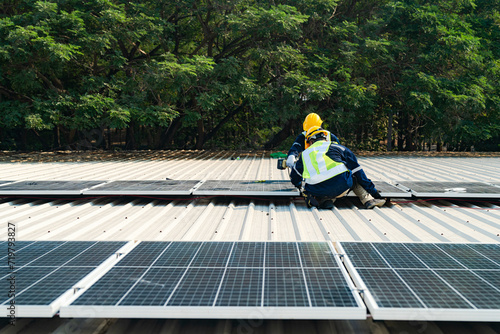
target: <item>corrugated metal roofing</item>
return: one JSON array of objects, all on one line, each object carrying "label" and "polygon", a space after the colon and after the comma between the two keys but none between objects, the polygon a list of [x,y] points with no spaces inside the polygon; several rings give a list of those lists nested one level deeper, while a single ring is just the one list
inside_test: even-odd
[{"label": "corrugated metal roofing", "polygon": [[[393,198],[391,205],[371,210],[361,209],[357,200],[353,198],[337,201],[334,210],[308,209],[301,198],[282,198],[266,199],[253,196],[223,197],[95,197],[81,196],[76,199],[23,196],[23,198],[3,198],[0,202],[0,221],[4,227],[9,222],[17,224],[17,240],[203,240],[288,241],[359,240],[363,241],[474,242],[500,243],[500,201],[434,199],[424,200]],[[288,173],[276,168],[276,159],[269,158],[269,152],[244,153],[197,151],[166,151],[122,155],[118,158],[91,155],[71,156],[49,157],[41,155],[35,161],[21,162],[19,155],[0,163],[0,180],[161,180],[166,178],[197,180],[288,180]],[[359,321],[322,321],[202,320],[64,319],[53,318],[40,320],[21,319],[15,328],[5,327],[3,332],[59,332],[75,329],[88,333],[148,332],[185,333],[189,331],[227,333],[329,333],[348,332],[352,333],[429,332],[435,333],[448,332],[458,327],[465,332],[499,332],[498,324],[478,324],[385,322]],[[408,180],[419,181],[449,181],[498,182],[500,178],[500,157],[452,157],[373,156],[358,158],[371,180],[391,182]],[[4,228],[0,230],[0,240],[6,240],[8,231]]]},{"label": "corrugated metal roofing", "polygon": [[[4,199],[0,204],[0,219],[18,223],[20,238],[34,240],[240,240],[254,241],[271,240],[291,241],[295,240],[310,241],[333,240],[452,242],[500,242],[500,213],[498,201],[440,199],[436,200],[392,199],[392,205],[372,210],[359,209],[359,202],[353,198],[337,201],[334,210],[308,209],[301,198],[263,199],[255,196],[186,198],[173,196],[153,197],[82,197],[76,200],[61,198],[38,198]],[[276,160],[259,153],[240,155],[229,153],[201,151],[197,153],[171,152],[160,157],[152,154],[151,159],[69,162],[0,162],[1,180],[159,180],[166,178],[200,180],[212,179],[225,180],[287,180],[287,172],[276,169]],[[500,157],[467,158],[463,157],[392,157],[359,157],[360,163],[372,180],[391,182],[409,180],[496,182],[500,179]],[[6,231],[0,231],[0,237],[6,238]]]}]

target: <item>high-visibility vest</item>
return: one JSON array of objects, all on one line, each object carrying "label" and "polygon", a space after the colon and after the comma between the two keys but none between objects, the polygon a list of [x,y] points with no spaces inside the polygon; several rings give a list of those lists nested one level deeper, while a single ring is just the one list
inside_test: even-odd
[{"label": "high-visibility vest", "polygon": [[349,170],[343,163],[334,161],[326,155],[331,144],[331,141],[317,141],[307,149],[302,152],[302,158],[304,167],[304,171],[302,175],[307,184],[316,184],[322,182]]}]

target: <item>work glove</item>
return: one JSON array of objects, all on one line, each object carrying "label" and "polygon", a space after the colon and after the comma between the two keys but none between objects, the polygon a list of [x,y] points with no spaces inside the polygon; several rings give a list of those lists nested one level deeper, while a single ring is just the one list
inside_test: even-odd
[{"label": "work glove", "polygon": [[286,161],[286,165],[287,167],[292,168],[294,166],[295,162],[295,156],[291,155],[289,155]]}]

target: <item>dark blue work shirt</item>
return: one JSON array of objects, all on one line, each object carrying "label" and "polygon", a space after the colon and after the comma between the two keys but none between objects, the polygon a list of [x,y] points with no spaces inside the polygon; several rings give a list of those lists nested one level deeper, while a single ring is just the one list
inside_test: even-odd
[{"label": "dark blue work shirt", "polygon": [[[331,143],[330,147],[326,154],[330,158],[335,161],[344,163],[349,170],[334,177],[317,184],[305,184],[305,190],[306,192],[316,196],[325,196],[335,198],[353,186],[353,174],[360,186],[361,186],[369,193],[373,195],[377,193],[375,186],[372,181],[368,178],[359,164],[353,152],[343,145]],[[291,170],[290,177],[291,181],[296,187],[300,187],[301,183],[303,179],[302,175],[304,170],[302,155],[302,153],[295,165]]]},{"label": "dark blue work shirt", "polygon": [[[305,131],[300,134],[297,137],[288,152],[287,156],[293,155],[297,158],[301,153],[301,152],[305,150],[305,136],[306,132]],[[334,135],[335,134],[330,133],[332,142],[340,143],[339,139]]]}]

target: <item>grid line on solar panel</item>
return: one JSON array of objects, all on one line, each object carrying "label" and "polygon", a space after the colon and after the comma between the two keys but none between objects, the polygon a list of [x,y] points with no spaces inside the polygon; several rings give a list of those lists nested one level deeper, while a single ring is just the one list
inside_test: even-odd
[{"label": "grid line on solar panel", "polygon": [[152,267],[144,276],[140,278],[136,284],[119,304],[120,305],[151,306],[163,306],[176,286],[179,280],[185,272],[187,268],[169,268],[169,270],[163,270],[159,268]]},{"label": "grid line on solar panel", "polygon": [[392,243],[371,243],[379,253],[392,268],[427,268],[424,264],[402,244]]},{"label": "grid line on solar panel", "polygon": [[28,265],[33,266],[60,266],[66,263],[87,250],[97,242],[87,241],[76,241],[74,242],[67,242],[58,247],[46,254],[29,263]]},{"label": "grid line on solar panel", "polygon": [[[18,274],[16,281],[16,303],[23,305],[47,305],[59,297],[66,291],[86,276],[92,271],[115,251],[127,242],[67,242],[63,243],[55,242],[45,242],[41,241],[36,243],[31,244],[31,256],[28,251],[30,247],[26,247],[26,256],[29,262],[17,270]],[[90,258],[84,258],[85,266],[65,266],[75,261],[80,256],[91,248],[95,252],[100,254]],[[61,260],[60,258],[62,254],[67,255]],[[12,298],[9,298],[4,304],[8,302]],[[52,265],[42,265],[48,263]]]},{"label": "grid line on solar panel", "polygon": [[211,268],[189,268],[172,294],[169,298],[166,305],[171,306],[212,306],[215,297],[219,287],[224,270],[225,269],[213,267]]},{"label": "grid line on solar panel", "polygon": [[298,244],[300,257],[302,262],[303,267],[338,267],[334,254],[330,248],[327,243],[313,242],[302,242]]},{"label": "grid line on solar panel", "polygon": [[96,282],[92,285],[80,296],[71,304],[75,305],[116,305],[123,296],[143,275],[147,268],[121,267],[114,267]]},{"label": "grid line on solar panel", "polygon": [[116,265],[122,267],[133,266],[147,266],[149,267],[170,244],[170,242],[155,242],[143,241],[138,245],[122,259]]},{"label": "grid line on solar panel", "polygon": [[498,244],[467,244],[467,246],[473,249],[497,264],[500,265],[500,245]]},{"label": "grid line on solar panel", "polygon": [[437,248],[438,247],[448,254],[453,258],[464,266],[469,269],[500,269],[500,265],[496,264],[496,263],[483,255],[475,251],[471,248],[466,245],[460,244],[437,244]]},{"label": "grid line on solar panel", "polygon": [[264,258],[264,254],[265,242],[235,242],[232,255],[229,260],[228,266],[231,267],[259,268],[263,268]]},{"label": "grid line on solar panel", "polygon": [[173,242],[170,246],[167,251],[160,255],[152,265],[154,267],[186,267],[190,263],[202,244],[201,242]]},{"label": "grid line on solar panel", "polygon": [[478,308],[483,309],[500,309],[500,291],[492,285],[491,285],[486,281],[475,275],[472,271],[466,270],[450,270],[446,271],[440,270],[436,270],[437,273],[452,286]]},{"label": "grid line on solar panel", "polygon": [[500,287],[500,270],[473,270],[472,272],[477,275],[479,276],[493,286],[498,287]]},{"label": "grid line on solar panel", "polygon": [[364,283],[376,302],[380,307],[401,308],[420,308],[424,307],[422,303],[397,275],[392,269],[377,268],[367,269],[358,268],[357,271]]},{"label": "grid line on solar panel", "polygon": [[225,273],[217,298],[215,302],[215,306],[222,306],[245,307],[253,306],[256,307],[261,305],[262,292],[263,272],[263,268],[228,268]]},{"label": "grid line on solar panel", "polygon": [[16,263],[17,267],[21,267],[30,263],[37,259],[42,257],[47,254],[50,254],[50,252],[61,246],[66,242],[36,242],[26,246],[18,250],[16,254]]},{"label": "grid line on solar panel", "polygon": [[225,267],[231,250],[233,245],[233,242],[206,242],[201,245],[200,249],[197,254],[194,258],[190,265],[192,267]]},{"label": "grid line on solar panel", "polygon": [[351,262],[355,267],[384,268],[388,268],[388,265],[383,259],[377,251],[371,244],[372,243],[343,242],[342,245]]},{"label": "grid line on solar panel", "polygon": [[310,306],[309,303],[303,276],[302,270],[298,268],[265,268],[265,284],[263,305],[267,307],[305,307]]},{"label": "grid line on solar panel", "polygon": [[464,298],[432,272],[434,271],[423,269],[425,270],[414,269],[410,270],[404,269],[397,270],[397,272],[414,292],[418,295],[422,302],[429,308],[474,308]]},{"label": "grid line on solar panel", "polygon": [[465,267],[455,260],[446,253],[444,252],[434,244],[428,244],[410,243],[405,245],[413,254],[417,254],[418,258],[427,266],[431,269],[462,269]]},{"label": "grid line on solar panel", "polygon": [[[90,273],[96,267],[74,267],[70,268],[64,267],[60,267],[41,279],[34,285],[24,292],[19,294],[16,298],[16,303],[23,305],[44,305],[49,304],[60,296],[65,291],[72,288],[72,286]],[[19,275],[18,280],[23,279]]]},{"label": "grid line on solar panel", "polygon": [[295,242],[269,242],[266,244],[265,265],[266,267],[287,268],[301,268],[298,252]]},{"label": "grid line on solar panel", "polygon": [[343,276],[340,268],[304,268],[306,279],[312,307],[356,307],[357,305],[351,290]]}]

